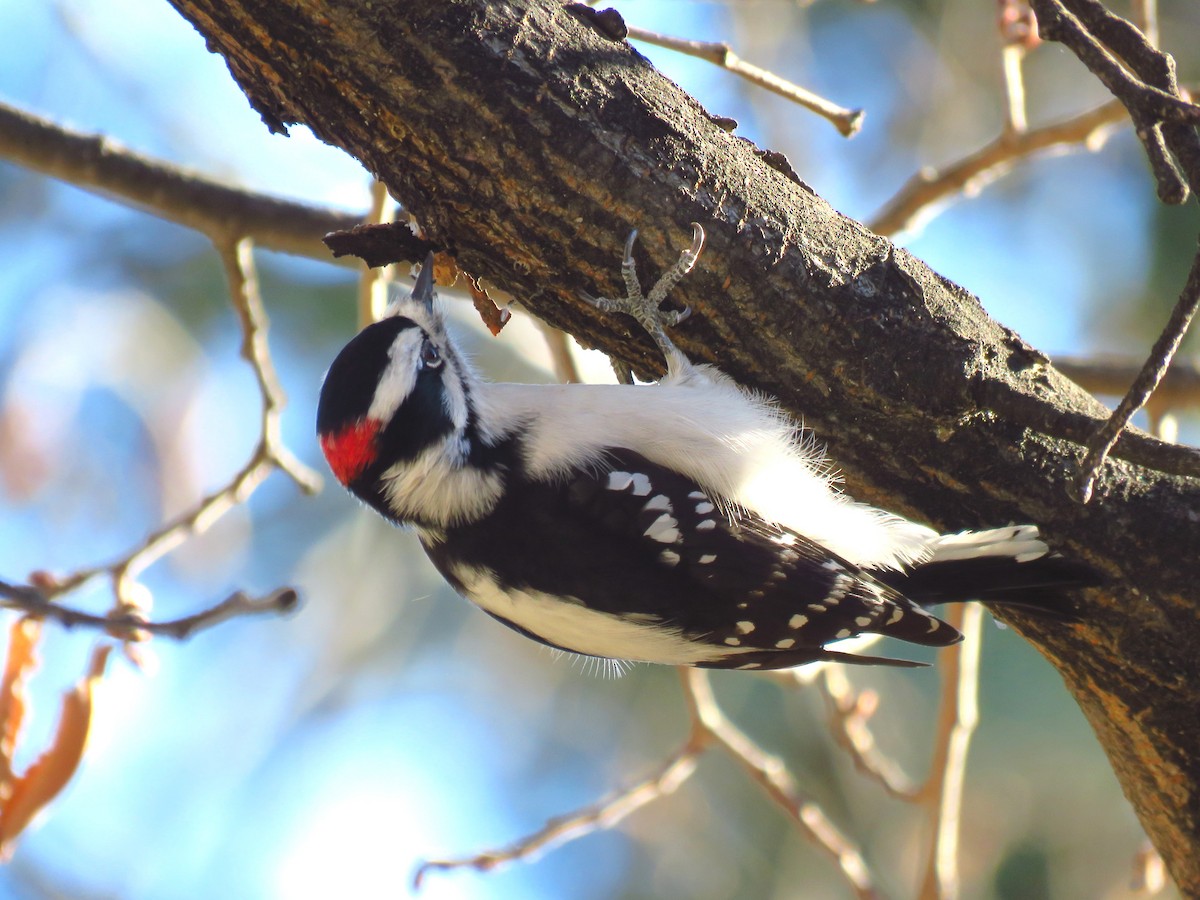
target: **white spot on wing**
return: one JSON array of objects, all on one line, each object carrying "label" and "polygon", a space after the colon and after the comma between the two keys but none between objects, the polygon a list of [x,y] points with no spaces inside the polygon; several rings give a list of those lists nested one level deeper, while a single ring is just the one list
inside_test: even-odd
[{"label": "white spot on wing", "polygon": [[698,563],[702,565],[706,565],[714,562],[717,558],[715,554],[703,554],[698,558]]},{"label": "white spot on wing", "polygon": [[751,633],[755,630],[755,624],[750,621],[738,621],[735,626],[738,633],[744,635]]},{"label": "white spot on wing", "polygon": [[672,508],[669,498],[662,493],[651,498],[643,507],[643,511],[665,511],[670,512]]},{"label": "white spot on wing", "polygon": [[851,636],[851,631],[847,629],[840,629],[835,635],[835,639],[841,639],[846,638]]},{"label": "white spot on wing", "polygon": [[678,564],[680,560],[679,554],[671,550],[664,550],[659,553],[659,560],[664,563],[670,566],[674,566]]},{"label": "white spot on wing", "polygon": [[676,519],[664,512],[644,531],[644,536],[660,543],[672,544],[678,542],[681,536]]},{"label": "white spot on wing", "polygon": [[712,512],[715,508],[711,502],[705,501],[696,504],[695,508],[695,512],[700,515],[704,515]]},{"label": "white spot on wing", "polygon": [[624,491],[628,489],[633,482],[633,476],[631,473],[619,471],[611,471],[608,476],[607,489],[617,491]]},{"label": "white spot on wing", "polygon": [[791,638],[786,638],[776,642],[775,647],[781,649],[788,649],[795,645],[795,640]]},{"label": "white spot on wing", "polygon": [[739,638],[735,637],[728,637],[724,639],[724,643],[731,646],[740,646],[741,642]]},{"label": "white spot on wing", "polygon": [[809,621],[808,617],[797,613],[790,618],[788,624],[791,629],[799,629],[805,626]]},{"label": "white spot on wing", "polygon": [[861,627],[865,627],[870,625],[872,621],[870,617],[865,616],[861,616],[855,618],[855,624]]},{"label": "white spot on wing", "polygon": [[634,496],[645,496],[649,494],[651,489],[650,481],[648,476],[642,473],[635,473],[632,477],[633,488],[632,492]]},{"label": "white spot on wing", "polygon": [[712,519],[706,519],[697,524],[695,527],[697,531],[710,531],[715,529],[717,523]]}]

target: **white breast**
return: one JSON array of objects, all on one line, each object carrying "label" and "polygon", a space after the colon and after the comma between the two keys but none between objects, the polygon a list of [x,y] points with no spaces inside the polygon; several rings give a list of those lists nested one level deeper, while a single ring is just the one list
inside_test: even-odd
[{"label": "white breast", "polygon": [[716,660],[736,652],[735,648],[722,648],[689,641],[678,630],[595,611],[570,598],[561,599],[538,591],[502,589],[488,569],[455,565],[452,572],[462,585],[464,594],[483,609],[563,649],[593,656],[676,665],[689,665]]}]

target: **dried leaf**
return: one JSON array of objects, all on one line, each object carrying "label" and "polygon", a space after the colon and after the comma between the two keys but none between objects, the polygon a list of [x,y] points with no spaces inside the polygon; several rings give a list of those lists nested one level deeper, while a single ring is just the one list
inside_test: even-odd
[{"label": "dried leaf", "polygon": [[41,621],[26,617],[15,620],[10,630],[8,653],[0,686],[0,804],[6,802],[11,793],[13,777],[12,764],[16,746],[27,707],[25,688],[26,679],[36,664],[35,651],[41,631]]},{"label": "dried leaf", "polygon": [[493,336],[497,336],[512,316],[510,310],[499,308],[481,285],[478,279],[466,274],[468,286],[476,309],[485,325]]},{"label": "dried leaf", "polygon": [[434,257],[434,267],[433,274],[435,283],[440,287],[452,287],[456,284],[461,271],[458,267],[455,257],[445,252],[435,252]]},{"label": "dried leaf", "polygon": [[86,675],[74,688],[63,696],[58,726],[50,747],[16,781],[0,812],[0,860],[11,856],[15,839],[41,810],[63,789],[73,776],[82,760],[90,727],[95,689],[102,676],[112,647],[104,644],[93,651]]}]

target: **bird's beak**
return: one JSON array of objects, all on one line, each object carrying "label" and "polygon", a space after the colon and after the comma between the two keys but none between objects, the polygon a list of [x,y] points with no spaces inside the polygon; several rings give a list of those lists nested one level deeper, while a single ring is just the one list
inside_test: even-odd
[{"label": "bird's beak", "polygon": [[434,255],[431,251],[423,263],[412,292],[413,300],[421,302],[427,309],[432,310],[434,298],[434,283],[433,279]]}]

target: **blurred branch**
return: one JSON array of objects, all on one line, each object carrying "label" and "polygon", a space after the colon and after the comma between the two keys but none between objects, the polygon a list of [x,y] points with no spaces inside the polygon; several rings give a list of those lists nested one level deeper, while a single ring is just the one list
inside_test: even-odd
[{"label": "blurred branch", "polygon": [[1132,19],[1137,28],[1143,33],[1147,42],[1152,46],[1157,47],[1159,43],[1159,32],[1158,23],[1157,0],[1132,0]]},{"label": "blurred branch", "polygon": [[1027,0],[1000,0],[999,26],[1001,41],[1001,61],[1005,116],[1004,132],[1008,134],[1019,134],[1028,130],[1023,64],[1027,52],[1039,44],[1035,18]]},{"label": "blurred branch", "polygon": [[691,724],[688,739],[667,757],[652,775],[608,799],[549,821],[544,827],[502,849],[486,851],[466,857],[425,861],[414,873],[414,888],[419,888],[426,874],[434,870],[472,869],[486,872],[506,863],[527,859],[535,853],[614,825],[639,808],[672,793],[694,772],[700,756],[711,747],[721,746],[789,816],[805,836],[834,861],[858,898],[876,897],[873,880],[859,851],[838,831],[818,805],[802,794],[795,779],[779,759],[766,753],[727,718],[717,704],[705,673],[696,668],[679,668]]},{"label": "blurred branch", "polygon": [[819,806],[801,792],[795,778],[780,759],[766,753],[725,716],[716,703],[707,674],[700,669],[686,668],[680,670],[691,715],[703,728],[789,816],[805,837],[834,861],[858,898],[876,897],[873,879],[859,851],[838,831]]},{"label": "blurred branch", "polygon": [[1127,887],[1138,896],[1151,897],[1160,893],[1167,887],[1167,875],[1163,859],[1151,843],[1147,840],[1134,856],[1131,875]]},{"label": "blurred branch", "polygon": [[1010,171],[1017,163],[1036,154],[1052,150],[1099,149],[1107,138],[1107,131],[1127,118],[1126,111],[1120,102],[1114,100],[1090,111],[1063,121],[1023,132],[1006,131],[977,151],[941,169],[926,167],[911,177],[904,186],[867,224],[873,232],[886,236],[917,229],[941,210],[939,205],[957,199],[959,195],[972,196]]},{"label": "blurred branch", "polygon": [[[1140,372],[1141,364],[1126,358],[1102,357],[1097,358],[1065,357],[1053,360],[1054,367],[1072,380],[1092,393],[1120,396],[1124,394]],[[1200,364],[1175,357],[1147,406],[1159,405],[1174,409],[1200,406]]]},{"label": "blurred branch", "polygon": [[500,850],[487,851],[464,858],[428,860],[419,865],[413,876],[413,889],[420,889],[425,876],[431,871],[465,868],[486,872],[506,863],[525,860],[536,854],[594,832],[613,827],[638,809],[673,792],[694,773],[699,758],[711,743],[711,737],[702,729],[694,726],[688,740],[665,759],[656,772],[640,782],[596,804],[550,820],[544,827]]},{"label": "blurred branch", "polygon": [[771,72],[746,62],[736,55],[728,44],[721,42],[709,42],[684,39],[663,35],[630,26],[626,29],[629,38],[669,49],[707,61],[799,105],[824,118],[836,127],[843,136],[851,137],[861,129],[865,114],[863,109],[846,109]]},{"label": "blurred branch", "polygon": [[[229,282],[231,300],[242,331],[241,354],[253,371],[258,384],[261,400],[261,435],[259,444],[247,468],[261,462],[288,475],[302,491],[310,495],[320,490],[321,476],[299,461],[283,444],[281,433],[281,415],[287,401],[275,372],[267,341],[268,322],[260,295],[251,239],[244,238],[216,244]],[[235,491],[233,497],[243,503],[248,494]]]},{"label": "blurred branch", "polygon": [[176,166],[135,153],[104,135],[83,134],[0,102],[0,158],[138,208],[165,219],[212,236],[246,236],[267,248],[329,262],[329,252],[320,239],[328,232],[349,230],[361,223],[361,216],[271,197],[258,193],[236,189]]},{"label": "blurred branch", "polygon": [[1006,44],[1002,49],[1001,56],[1005,104],[1005,114],[1004,133],[1011,135],[1025,133],[1028,129],[1025,88],[1023,73],[1023,65],[1026,49],[1018,44]]},{"label": "blurred branch", "polygon": [[930,811],[933,833],[924,870],[923,882],[918,895],[921,900],[952,900],[959,895],[958,846],[966,762],[971,739],[978,722],[978,673],[983,607],[975,602],[951,606],[946,619],[963,633],[963,641],[942,651],[940,662],[942,686],[934,757],[929,778],[920,790],[918,798]]},{"label": "blurred branch", "polygon": [[879,696],[875,691],[866,690],[855,693],[843,666],[825,666],[816,683],[826,701],[831,732],[837,744],[849,754],[857,770],[880,785],[888,794],[898,799],[910,801],[916,797],[917,788],[897,763],[882,752],[869,728],[869,720],[878,708]]},{"label": "blurred branch", "polygon": [[[1191,192],[1200,191],[1200,105],[1192,103],[1180,93],[1172,57],[1159,51],[1133,24],[1111,13],[1095,0],[1033,0],[1042,36],[1065,44],[1127,109],[1148,157],[1158,185],[1158,197],[1165,203],[1183,203]],[[1146,404],[1166,373],[1200,305],[1200,253],[1198,249],[1186,283],[1168,321],[1136,378],[1108,420],[1087,439],[1084,460],[1069,490],[1082,503],[1089,502],[1103,464],[1135,413]],[[1152,11],[1143,6],[1141,13],[1152,15]]]},{"label": "blurred branch", "polygon": [[[1161,440],[1176,441],[1178,427],[1176,412],[1182,409],[1200,406],[1200,366],[1190,361],[1182,361],[1176,356],[1145,405],[1149,423],[1149,431]],[[1066,376],[1093,393],[1122,396],[1136,380],[1141,369],[1139,363],[1118,359],[1081,359],[1068,358],[1055,360],[1055,367]]]},{"label": "blurred branch", "polygon": [[[392,279],[392,270],[390,266],[375,267],[365,266],[360,275],[358,281],[358,328],[361,329],[380,318],[387,304],[387,287]],[[392,200],[385,184],[375,178],[371,186],[371,206],[366,217],[366,224],[386,225],[394,222],[398,208]]]},{"label": "blurred branch", "polygon": [[98,615],[63,606],[53,601],[54,591],[35,585],[16,585],[0,581],[0,605],[40,619],[51,619],[67,627],[85,626],[101,629],[121,640],[138,640],[146,634],[160,635],[180,640],[188,638],[198,631],[236,617],[266,613],[286,613],[295,608],[299,597],[293,588],[281,588],[256,598],[239,591],[212,607],[195,614],[163,622],[149,622],[136,610],[116,608],[109,615]]},{"label": "blurred branch", "polygon": [[571,351],[569,337],[566,333],[543,322],[539,319],[535,319],[543,334],[551,357],[552,368],[557,380],[562,383],[580,383],[582,379]]},{"label": "blurred branch", "polygon": [[[259,291],[249,238],[216,244],[229,280],[231,300],[242,332],[241,354],[254,372],[261,399],[260,439],[251,457],[226,485],[203,497],[196,505],[151,534],[140,544],[116,560],[97,566],[84,568],[60,579],[44,575],[36,587],[47,602],[74,590],[98,576],[107,575],[112,580],[116,615],[121,616],[149,607],[149,594],[137,581],[138,574],[195,535],[199,534],[236,505],[242,504],[273,471],[280,470],[290,477],[307,494],[320,489],[321,476],[298,460],[282,443],[280,417],[286,401],[273,366],[267,343],[267,322]],[[107,617],[97,617],[97,621],[108,621]]]}]

